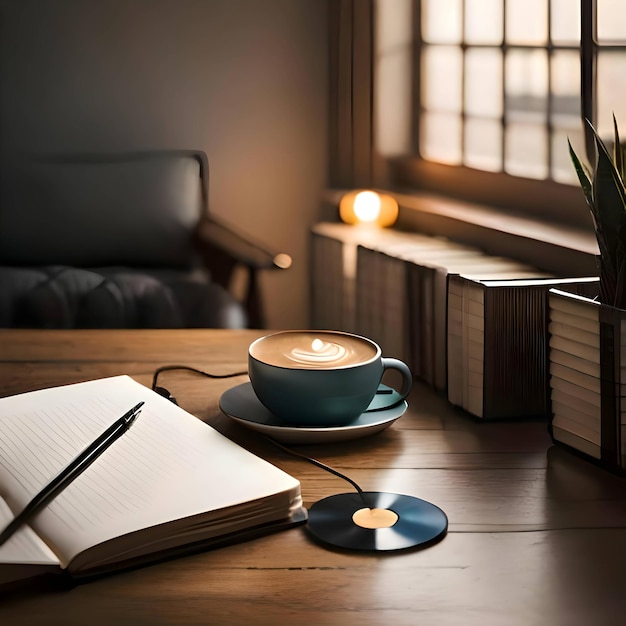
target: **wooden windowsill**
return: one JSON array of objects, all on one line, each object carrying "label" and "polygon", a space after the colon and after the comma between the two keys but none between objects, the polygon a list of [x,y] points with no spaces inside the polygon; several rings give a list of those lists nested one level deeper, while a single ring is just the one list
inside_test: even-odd
[{"label": "wooden windowsill", "polygon": [[[416,231],[428,234],[448,237],[459,242],[477,246],[491,254],[512,257],[532,264],[542,269],[566,276],[592,276],[597,274],[596,256],[598,252],[597,243],[591,225],[586,229],[543,221],[537,218],[507,213],[488,206],[463,202],[429,193],[415,192],[408,193],[384,191],[396,197],[400,207],[400,215],[396,227],[403,230]],[[336,219],[336,213],[331,215],[346,190],[328,189],[323,198],[326,205],[325,219]]]}]

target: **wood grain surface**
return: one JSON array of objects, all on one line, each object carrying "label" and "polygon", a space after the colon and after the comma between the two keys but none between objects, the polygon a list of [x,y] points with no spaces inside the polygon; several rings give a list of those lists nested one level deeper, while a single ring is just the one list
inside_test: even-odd
[{"label": "wood grain surface", "polygon": [[[297,452],[311,456],[350,476],[365,490],[411,494],[440,506],[449,517],[449,534],[440,542],[428,548],[395,553],[354,553],[326,548],[312,540],[304,527],[119,574],[63,590],[38,586],[0,592],[0,625],[286,624],[432,625],[619,625],[626,620],[626,482],[552,444],[544,421],[478,423],[418,382],[410,397],[408,413],[377,435],[342,443],[292,446]],[[0,330],[0,396],[115,374],[129,374],[149,387],[156,367],[173,364],[190,365],[215,374],[246,372],[248,344],[261,332],[209,330],[91,331]],[[347,482],[278,448],[255,433],[234,423],[219,411],[219,399],[224,390],[248,380],[245,375],[218,381],[180,370],[160,374],[159,384],[167,387],[185,409],[300,479],[306,507],[331,494],[353,491]]]}]

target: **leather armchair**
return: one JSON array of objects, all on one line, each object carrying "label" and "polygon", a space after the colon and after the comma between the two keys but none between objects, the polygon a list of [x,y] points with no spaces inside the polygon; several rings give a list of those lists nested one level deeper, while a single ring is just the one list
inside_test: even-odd
[{"label": "leather armchair", "polygon": [[[16,159],[2,168],[0,192],[0,327],[89,328],[264,327],[263,309],[258,280],[259,271],[288,268],[290,257],[272,251],[211,216],[208,209],[208,164],[205,152],[168,150],[114,154],[70,154]],[[241,267],[246,275],[243,293],[233,294],[233,277]]]}]

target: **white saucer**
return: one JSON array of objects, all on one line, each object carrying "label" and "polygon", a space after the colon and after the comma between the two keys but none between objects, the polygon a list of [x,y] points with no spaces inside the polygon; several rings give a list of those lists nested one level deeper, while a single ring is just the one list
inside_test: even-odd
[{"label": "white saucer", "polygon": [[389,409],[382,409],[363,413],[352,422],[344,426],[322,427],[294,426],[285,424],[261,404],[254,392],[251,383],[247,382],[232,388],[223,393],[220,399],[220,408],[224,414],[243,426],[262,433],[280,442],[296,444],[331,443],[355,439],[377,433],[383,430],[404,414],[408,406],[407,402],[403,401]]}]

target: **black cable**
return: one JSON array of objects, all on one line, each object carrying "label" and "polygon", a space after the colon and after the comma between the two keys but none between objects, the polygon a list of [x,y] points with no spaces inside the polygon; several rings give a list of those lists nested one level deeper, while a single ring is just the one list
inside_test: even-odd
[{"label": "black cable", "polygon": [[366,501],[363,490],[354,480],[325,464],[313,458],[294,451],[279,443],[274,439],[265,435],[265,438],[279,448],[292,455],[303,459],[340,478],[341,478],[349,483],[355,488],[364,504],[368,509],[370,506]]},{"label": "black cable", "polygon": [[153,376],[151,389],[176,404],[178,404],[175,397],[172,396],[168,389],[157,385],[158,376],[162,372],[166,371],[183,370],[192,372],[209,378],[218,379],[223,379],[246,375],[247,375],[247,371],[236,372],[225,374],[212,374],[191,366],[179,365],[166,365],[156,369]]},{"label": "black cable", "polygon": [[[524,533],[577,530],[592,530],[625,529],[626,527],[617,525],[605,527],[597,526],[567,526],[548,528],[535,528],[508,530],[504,529],[494,530],[448,530],[447,533],[468,534],[500,534],[526,532]],[[350,478],[327,465],[313,458],[299,453],[281,444],[271,437],[264,435],[267,440],[290,455],[301,458],[334,475],[346,481],[354,487],[366,507],[371,508],[365,499],[364,493],[360,486]],[[221,379],[247,375],[247,371],[219,375],[208,373],[193,367],[180,365],[170,365],[157,368],[153,376],[152,389],[167,397],[174,402],[176,402],[165,388],[155,386],[159,375],[162,371],[181,370],[190,371],[210,378]],[[162,390],[166,393],[161,393],[158,389]]]},{"label": "black cable", "polygon": [[248,371],[237,372],[225,374],[212,374],[190,366],[180,365],[165,365],[167,366],[162,366],[156,369],[153,376],[152,387],[153,391],[155,389],[158,376],[162,371],[183,370],[190,371],[210,378],[221,379],[247,375]]},{"label": "black cable", "polygon": [[[152,385],[152,390],[169,399],[173,402],[177,404],[176,400],[166,388],[157,386],[157,380],[160,373],[165,371],[180,370],[190,371],[214,379],[223,379],[245,375],[249,372],[237,372],[225,374],[212,374],[190,366],[180,365],[166,365],[156,369],[153,376]],[[354,481],[345,475],[317,460],[302,454],[296,452],[284,446],[270,437],[265,436],[266,439],[289,454],[301,458],[334,475],[346,481],[354,487],[358,493],[365,506],[369,508],[369,504],[365,500],[364,493],[360,486]]]}]

